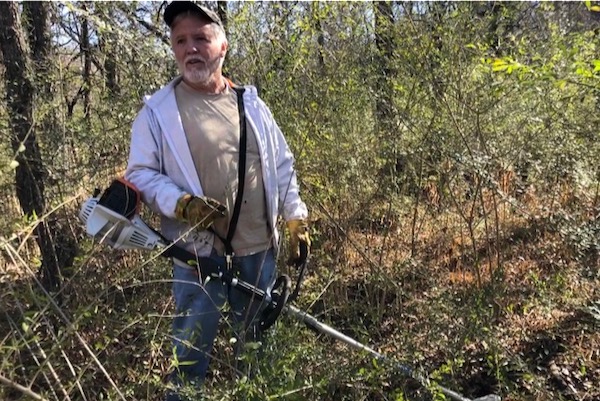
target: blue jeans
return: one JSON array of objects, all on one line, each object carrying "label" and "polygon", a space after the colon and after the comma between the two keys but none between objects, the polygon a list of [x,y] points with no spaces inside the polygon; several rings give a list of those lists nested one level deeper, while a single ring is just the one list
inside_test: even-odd
[{"label": "blue jeans", "polygon": [[[228,302],[232,313],[233,325],[238,342],[257,340],[258,330],[255,318],[261,311],[261,300],[251,300],[249,296],[234,288],[230,288],[218,279],[212,278],[203,286],[196,269],[174,265],[173,276],[173,292],[176,308],[176,316],[173,322],[173,330],[175,353],[178,363],[172,375],[172,381],[176,386],[191,382],[197,386],[204,380],[209,364],[212,347],[217,334],[223,306]],[[276,266],[273,249],[252,255],[233,258],[233,273],[240,279],[265,291],[270,291],[275,279]],[[225,267],[225,258],[217,255],[214,251],[210,257]],[[169,399],[177,400],[179,398],[175,395]]]}]

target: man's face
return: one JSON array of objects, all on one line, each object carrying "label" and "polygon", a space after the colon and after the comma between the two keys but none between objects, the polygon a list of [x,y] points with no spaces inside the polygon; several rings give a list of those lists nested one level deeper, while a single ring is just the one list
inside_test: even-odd
[{"label": "man's face", "polygon": [[227,49],[227,44],[223,37],[216,34],[216,28],[211,23],[193,15],[187,15],[176,21],[171,31],[171,44],[179,70],[185,81],[193,86],[206,87],[219,78],[223,60]]}]

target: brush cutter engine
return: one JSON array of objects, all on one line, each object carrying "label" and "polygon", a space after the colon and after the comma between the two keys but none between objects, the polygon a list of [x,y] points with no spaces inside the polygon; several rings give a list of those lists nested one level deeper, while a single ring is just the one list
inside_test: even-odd
[{"label": "brush cutter engine", "polygon": [[115,249],[133,249],[152,250],[166,245],[161,235],[157,233],[144,222],[137,213],[139,209],[140,199],[139,192],[129,183],[123,180],[115,180],[107,190],[101,195],[97,194],[86,201],[81,208],[79,215],[80,220],[85,224],[87,234],[97,239]]}]

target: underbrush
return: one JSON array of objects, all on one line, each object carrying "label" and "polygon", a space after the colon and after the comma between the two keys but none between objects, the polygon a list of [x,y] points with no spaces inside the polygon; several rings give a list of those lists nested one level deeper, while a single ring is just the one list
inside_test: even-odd
[{"label": "underbrush", "polygon": [[[232,331],[224,324],[215,347],[215,356],[200,398],[206,400],[441,400],[436,383],[473,398],[492,393],[501,394],[505,400],[591,400],[600,398],[600,317],[597,221],[592,205],[566,201],[552,212],[536,197],[518,210],[507,208],[502,216],[483,215],[469,232],[464,221],[450,208],[424,220],[416,236],[410,237],[410,219],[386,221],[374,218],[372,226],[362,221],[340,233],[322,224],[314,226],[315,246],[309,272],[296,306],[337,330],[433,380],[427,389],[369,354],[355,350],[322,333],[314,332],[285,314],[267,334],[262,347],[249,343],[239,362],[235,357]],[[0,327],[1,376],[0,399],[97,400],[163,400],[171,364],[170,324],[173,307],[170,295],[170,263],[154,255],[110,250],[82,238],[82,253],[63,287],[59,303],[43,293],[32,274],[2,276]],[[9,268],[28,272],[25,259]],[[297,272],[281,267],[293,277]]]}]

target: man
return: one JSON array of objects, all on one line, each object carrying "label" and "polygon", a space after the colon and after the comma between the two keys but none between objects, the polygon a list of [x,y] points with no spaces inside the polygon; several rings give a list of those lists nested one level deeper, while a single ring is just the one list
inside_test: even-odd
[{"label": "man", "polygon": [[[228,43],[221,22],[213,11],[189,1],[175,1],[166,6],[163,19],[170,29],[171,47],[181,75],[146,100],[133,125],[130,154],[125,178],[138,188],[145,203],[161,216],[162,234],[199,257],[207,257],[232,270],[242,279],[264,290],[270,289],[275,277],[276,253],[279,237],[276,225],[279,215],[286,221],[290,237],[290,260],[296,264],[303,263],[308,253],[299,251],[301,246],[308,250],[310,246],[307,223],[307,208],[299,196],[293,156],[270,111],[258,96],[255,87],[236,87],[221,74]],[[255,317],[260,306],[235,290],[230,290],[217,280],[202,281],[199,265],[174,258],[173,289],[177,314],[172,323],[176,361],[172,377],[176,390],[167,398],[178,401],[177,387],[191,382],[196,386],[204,380],[221,315],[220,309],[227,300],[233,313],[234,322],[245,332],[236,334],[239,339],[256,339]]]}]

